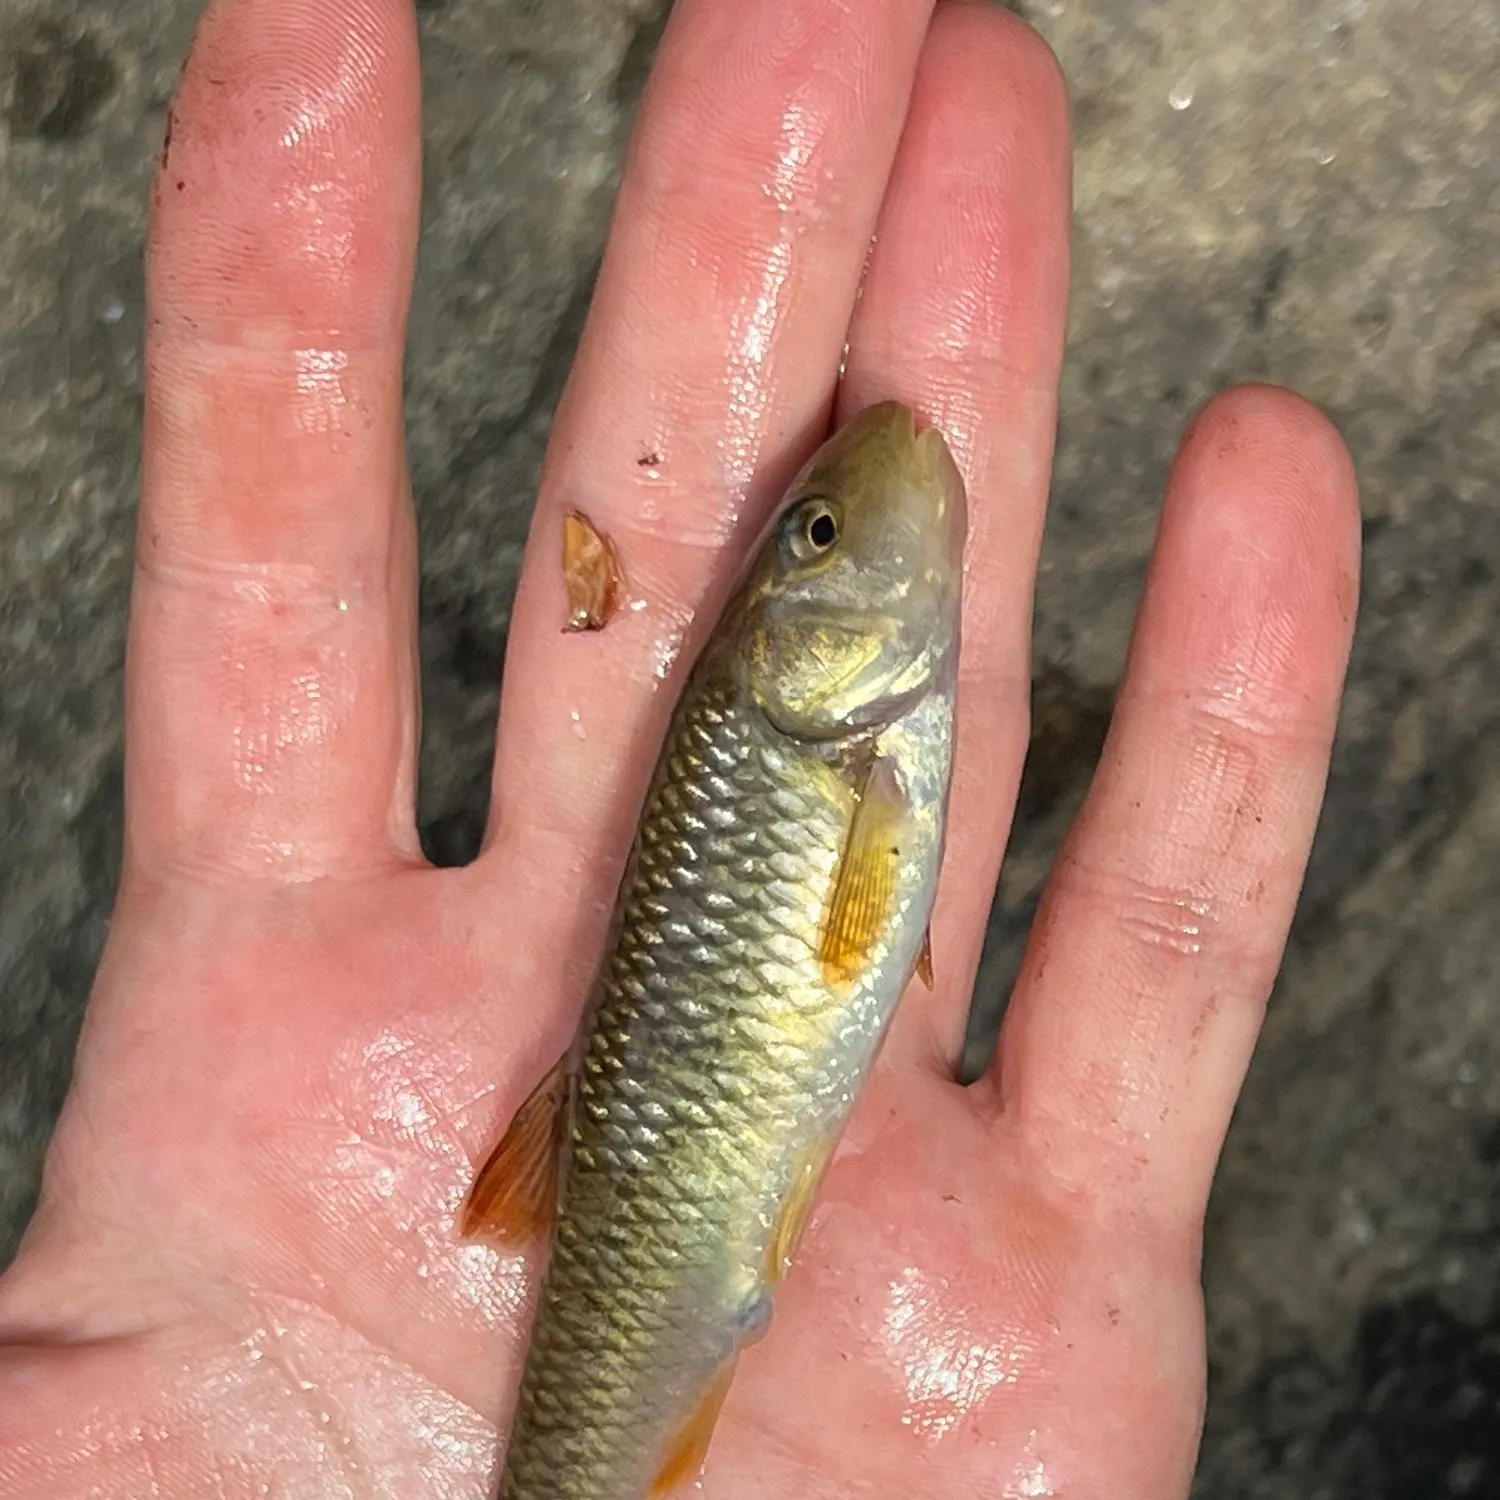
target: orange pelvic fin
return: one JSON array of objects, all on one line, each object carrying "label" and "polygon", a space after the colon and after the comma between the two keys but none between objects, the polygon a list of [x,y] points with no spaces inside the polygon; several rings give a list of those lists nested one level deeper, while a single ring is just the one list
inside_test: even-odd
[{"label": "orange pelvic fin", "polygon": [[461,1230],[466,1238],[483,1239],[507,1248],[541,1239],[551,1231],[557,1203],[557,1156],[566,1117],[568,1074],[565,1058],[557,1063],[521,1106],[504,1135],[480,1171],[465,1206]]},{"label": "orange pelvic fin", "polygon": [[649,1500],[659,1500],[696,1478],[702,1469],[720,1413],[733,1381],[738,1360],[736,1355],[719,1368],[692,1413],[673,1436],[664,1450],[663,1461],[648,1490]]}]

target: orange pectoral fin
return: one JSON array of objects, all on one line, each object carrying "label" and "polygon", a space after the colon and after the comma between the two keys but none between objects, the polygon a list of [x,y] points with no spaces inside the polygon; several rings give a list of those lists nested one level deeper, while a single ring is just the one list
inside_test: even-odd
[{"label": "orange pectoral fin", "polygon": [[869,965],[873,951],[886,931],[894,906],[902,843],[907,830],[909,805],[892,762],[877,759],[864,782],[838,864],[822,927],[819,956],[826,981],[837,989],[855,984]]},{"label": "orange pectoral fin", "polygon": [[648,1490],[649,1500],[660,1500],[699,1475],[706,1457],[720,1413],[733,1381],[738,1361],[736,1355],[719,1368],[690,1416],[674,1434],[664,1450],[663,1460]]},{"label": "orange pectoral fin", "polygon": [[557,1063],[521,1106],[504,1135],[481,1170],[466,1202],[461,1229],[466,1238],[483,1239],[508,1248],[544,1237],[551,1229],[557,1201],[557,1155],[565,1120],[569,1078],[565,1058]]}]

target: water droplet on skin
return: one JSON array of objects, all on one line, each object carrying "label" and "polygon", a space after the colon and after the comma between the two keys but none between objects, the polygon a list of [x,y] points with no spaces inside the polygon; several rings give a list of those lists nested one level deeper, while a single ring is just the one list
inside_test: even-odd
[{"label": "water droplet on skin", "polygon": [[575,735],[580,739],[585,738],[585,731],[582,725],[580,712],[577,709],[570,711],[570,721]]},{"label": "water droplet on skin", "polygon": [[1187,110],[1194,102],[1195,92],[1193,84],[1189,81],[1183,80],[1173,87],[1168,96],[1168,103],[1173,110],[1179,112]]},{"label": "water droplet on skin", "polygon": [[499,1279],[496,1273],[503,1266],[502,1257],[493,1248],[480,1244],[472,1243],[461,1246],[454,1259],[457,1276],[456,1291],[466,1304],[476,1308],[485,1305],[495,1295],[495,1285]]},{"label": "water droplet on skin", "polygon": [[398,1091],[395,1101],[395,1120],[403,1129],[410,1130],[418,1129],[429,1121],[429,1112],[424,1101],[414,1093],[404,1089]]},{"label": "water droplet on skin", "polygon": [[1041,1500],[1054,1494],[1048,1481],[1044,1465],[1039,1461],[1021,1467],[1011,1492],[1020,1500]]},{"label": "water droplet on skin", "polygon": [[631,612],[638,613],[646,609],[648,603],[643,597],[630,601],[628,608]]}]

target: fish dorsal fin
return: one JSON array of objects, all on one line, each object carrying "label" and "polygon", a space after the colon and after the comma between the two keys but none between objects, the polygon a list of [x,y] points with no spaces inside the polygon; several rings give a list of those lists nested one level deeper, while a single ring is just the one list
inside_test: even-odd
[{"label": "fish dorsal fin", "polygon": [[734,1378],[739,1356],[734,1356],[718,1369],[689,1417],[673,1435],[663,1451],[663,1460],[648,1490],[648,1500],[662,1500],[683,1485],[697,1477],[702,1468],[723,1406]]},{"label": "fish dorsal fin", "polygon": [[838,864],[823,923],[819,956],[826,982],[838,989],[854,985],[868,967],[872,950],[884,934],[894,906],[903,840],[907,830],[909,804],[892,760],[876,758],[864,779]]},{"label": "fish dorsal fin", "polygon": [[503,1136],[478,1175],[465,1206],[461,1230],[466,1238],[487,1240],[506,1248],[530,1242],[549,1234],[556,1211],[558,1180],[558,1151],[565,1122],[569,1080],[566,1057],[558,1061],[520,1107]]}]

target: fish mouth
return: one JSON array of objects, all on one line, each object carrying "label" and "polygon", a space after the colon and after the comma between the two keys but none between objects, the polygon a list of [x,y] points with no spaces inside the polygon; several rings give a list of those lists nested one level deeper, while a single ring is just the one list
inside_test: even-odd
[{"label": "fish mouth", "polygon": [[943,432],[933,424],[915,431],[914,444],[925,470],[927,485],[934,496],[934,524],[944,530],[948,566],[961,571],[968,529],[966,486],[951,449]]},{"label": "fish mouth", "polygon": [[942,534],[946,564],[960,570],[967,534],[967,500],[965,483],[943,429],[900,400],[887,400],[864,409],[842,429],[835,441],[841,440],[845,451],[870,440],[883,440],[889,447],[892,458],[907,478],[906,494],[920,499],[928,513],[921,518],[924,531]]}]

